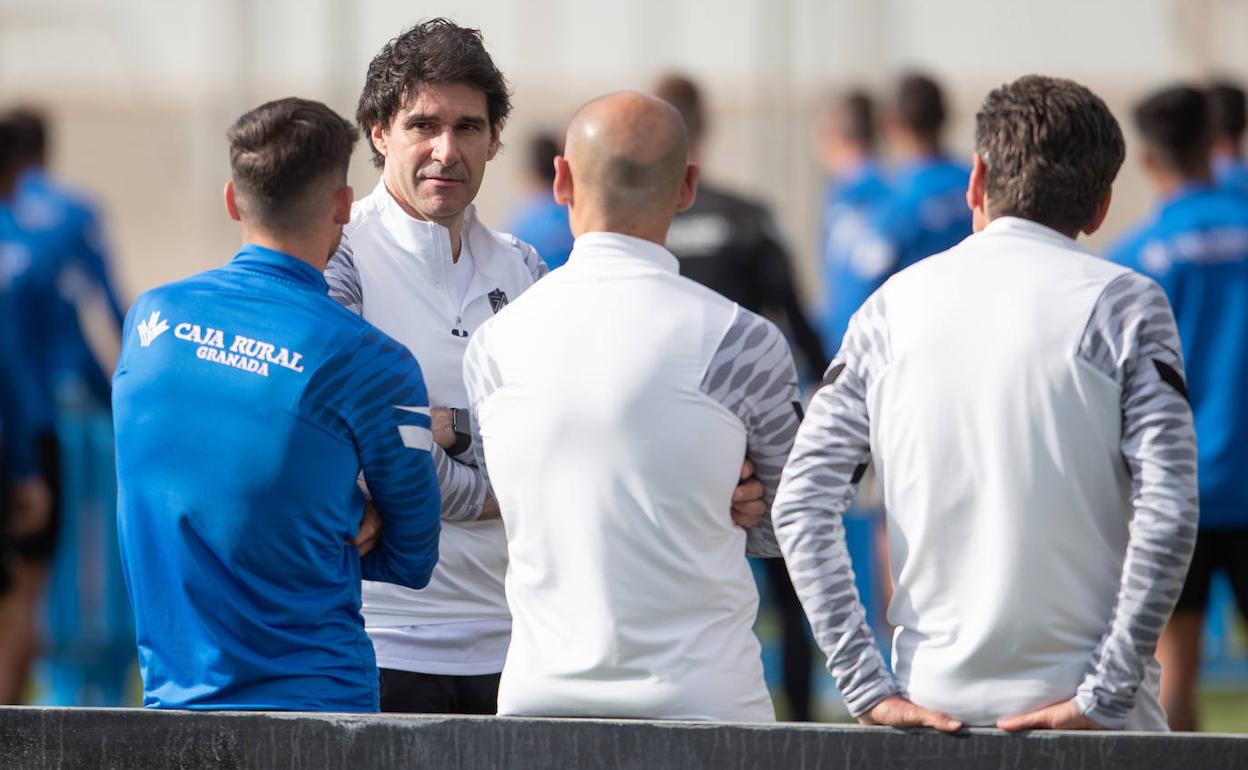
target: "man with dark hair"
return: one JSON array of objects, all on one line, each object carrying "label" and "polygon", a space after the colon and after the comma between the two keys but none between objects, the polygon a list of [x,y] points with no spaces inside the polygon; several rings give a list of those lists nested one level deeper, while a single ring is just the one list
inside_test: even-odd
[{"label": "man with dark hair", "polygon": [[511,108],[509,87],[485,48],[480,32],[440,18],[417,24],[386,44],[369,65],[356,117],[382,175],[373,192],[354,204],[351,221],[326,273],[331,297],[405,345],[422,364],[433,408],[433,452],[443,499],[440,561],[428,587],[419,593],[393,584],[364,583],[364,616],[381,671],[382,711],[441,713],[495,713],[498,681],[510,636],[511,621],[502,584],[507,562],[505,536],[487,480],[474,463],[461,361],[471,333],[548,271],[531,245],[482,224],[472,204],[490,161],[500,146],[502,128]]},{"label": "man with dark hair", "polygon": [[941,88],[932,78],[920,73],[908,73],[900,77],[883,121],[886,138],[899,164],[890,179],[891,193],[873,219],[871,236],[858,244],[855,257],[863,297],[879,286],[891,274],[958,243],[971,232],[971,212],[966,208],[965,195],[969,171],[963,164],[953,161],[943,149],[941,137],[946,117],[944,98]]},{"label": "man with dark hair", "polygon": [[753,626],[759,602],[746,555],[778,556],[765,510],[745,518],[726,510],[744,457],[750,457],[771,496],[800,418],[796,373],[787,343],[776,325],[678,274],[678,260],[662,246],[674,213],[692,202],[697,178],[680,115],[669,103],[634,91],[598,97],[578,111],[569,125],[565,155],[557,160],[555,198],[568,206],[577,244],[568,263],[479,330],[464,357],[465,378],[474,411],[480,418],[481,464],[488,463],[505,519],[510,560],[506,591],[516,622],[499,693],[500,714],[774,721]]},{"label": "man with dark hair", "polygon": [[[785,322],[812,380],[826,363],[825,350],[801,306],[793,280],[789,256],[770,212],[764,207],[701,180],[693,205],[676,213],[668,231],[666,245],[679,261],[681,274],[740,304],[745,309]],[[797,721],[811,720],[811,648],[801,608],[781,561],[770,558],[764,562],[767,581],[781,619],[784,692],[790,719]],[[675,107],[685,122],[691,164],[700,162],[708,123],[700,89],[690,78],[676,72],[659,79],[651,93]]]},{"label": "man with dark hair", "polygon": [[[345,176],[356,136],[353,126],[319,102],[290,98],[264,104],[241,117],[228,132],[232,178],[224,188],[227,212],[242,225],[244,245],[228,265],[145,293],[130,311],[113,391],[117,441],[121,554],[135,615],[146,706],[160,708],[298,710],[369,712],[378,710],[377,668],[360,613],[360,577],[419,588],[427,583],[437,558],[440,497],[429,449],[432,443],[428,400],[420,370],[407,349],[328,299],[322,272],[350,216],[352,193]],[[358,478],[362,472],[374,508],[366,517]]]},{"label": "man with dark hair", "polygon": [[554,178],[554,159],[561,152],[559,142],[551,135],[539,134],[529,140],[526,179],[530,191],[527,199],[513,217],[508,227],[518,238],[533,245],[545,261],[549,269],[553,270],[565,264],[573,246],[573,237],[571,233],[567,209],[554,200],[552,189]]},{"label": "man with dark hair", "polygon": [[1240,86],[1228,81],[1217,81],[1207,89],[1207,93],[1212,129],[1212,147],[1214,176],[1219,185],[1240,194],[1248,196],[1248,165],[1244,158],[1244,137],[1248,118],[1245,92]]},{"label": "man with dark hair", "polygon": [[[1103,101],[1073,81],[1031,75],[991,91],[976,117],[976,152],[966,198],[974,214],[974,236],[893,276],[855,315],[798,434],[771,512],[795,585],[852,713],[865,723],[959,729],[961,725],[996,725],[1008,731],[1042,728],[1166,730],[1153,651],[1180,589],[1195,538],[1197,515],[1195,439],[1174,318],[1160,286],[1140,274],[1092,255],[1074,240],[1099,228],[1109,208],[1111,186],[1124,157],[1123,134]],[[891,674],[878,651],[853,587],[840,521],[866,463],[873,462],[887,509],[895,593],[888,612],[896,627]]]},{"label": "man with dark hair", "polygon": [[[809,372],[819,372],[826,362],[824,350],[799,301],[791,270],[790,258],[771,214],[765,207],[702,181],[694,205],[677,214],[668,233],[668,247],[679,261],[682,274],[741,304],[745,308],[784,322]],[[654,95],[673,105],[681,114],[688,132],[691,163],[699,163],[703,157],[703,143],[709,127],[701,91],[692,80],[682,74],[670,74],[660,79],[651,90]]]},{"label": "man with dark hair", "polygon": [[1195,694],[1205,613],[1214,572],[1226,570],[1242,614],[1248,619],[1248,448],[1248,408],[1244,403],[1248,378],[1248,198],[1215,185],[1209,159],[1212,140],[1205,93],[1183,84],[1158,91],[1137,105],[1134,116],[1143,147],[1140,159],[1160,201],[1157,209],[1110,250],[1110,258],[1154,278],[1166,292],[1178,324],[1198,442],[1200,526],[1190,568],[1175,610],[1157,648],[1162,665],[1162,699],[1173,730],[1197,730]]}]

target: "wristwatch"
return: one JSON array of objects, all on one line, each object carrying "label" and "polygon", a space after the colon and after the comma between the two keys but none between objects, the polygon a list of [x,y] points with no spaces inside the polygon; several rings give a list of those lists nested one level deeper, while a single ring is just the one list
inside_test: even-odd
[{"label": "wristwatch", "polygon": [[453,456],[458,456],[468,451],[472,446],[472,435],[469,412],[467,409],[451,408],[452,429],[455,435],[454,444],[446,451]]}]

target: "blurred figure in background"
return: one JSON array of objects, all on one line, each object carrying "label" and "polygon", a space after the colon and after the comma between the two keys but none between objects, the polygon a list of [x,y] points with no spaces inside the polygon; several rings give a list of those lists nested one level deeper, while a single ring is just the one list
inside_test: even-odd
[{"label": "blurred figure in background", "polygon": [[[679,258],[681,274],[733,300],[755,313],[762,313],[786,328],[809,374],[818,378],[827,362],[823,346],[802,309],[791,272],[790,259],[770,212],[763,206],[727,192],[703,179],[699,184],[694,206],[676,215],[668,235],[668,248]],[[658,80],[651,93],[675,106],[684,119],[688,131],[691,162],[701,163],[703,142],[709,129],[701,91],[687,76],[673,73]]]},{"label": "blurred figure in background", "polygon": [[1248,409],[1243,400],[1248,391],[1248,198],[1214,187],[1210,156],[1213,139],[1205,95],[1191,86],[1174,86],[1151,95],[1135,108],[1134,119],[1143,144],[1142,163],[1159,199],[1157,210],[1109,251],[1112,259],[1153,277],[1165,290],[1177,321],[1198,440],[1200,522],[1194,555],[1179,601],[1157,648],[1162,667],[1162,700],[1173,730],[1196,730],[1195,691],[1200,659],[1203,622],[1214,571],[1226,570],[1241,612],[1248,619]]},{"label": "blurred figure in background", "polygon": [[[30,416],[37,443],[39,463],[52,491],[52,514],[46,526],[20,541],[31,610],[49,571],[46,613],[46,699],[55,705],[119,705],[123,702],[127,671],[133,656],[133,632],[115,542],[115,480],[109,400],[109,382],[120,346],[123,309],[111,282],[97,212],[85,197],[51,180],[46,170],[49,143],[47,123],[39,113],[22,108],[8,115],[16,129],[19,176],[12,203],[12,224],[20,233],[28,256],[13,277],[20,354],[34,384]],[[28,636],[29,655],[36,651],[33,630]]]},{"label": "blurred figure in background", "polygon": [[532,244],[551,270],[562,266],[567,260],[573,246],[573,238],[570,228],[567,208],[554,201],[552,189],[554,178],[554,158],[562,152],[557,139],[547,134],[540,134],[529,139],[526,181],[529,188],[528,196],[506,229],[522,241]]},{"label": "blurred figure in background", "polygon": [[1248,165],[1245,161],[1243,144],[1246,125],[1246,99],[1244,89],[1228,81],[1214,82],[1207,92],[1212,128],[1212,148],[1214,176],[1219,185],[1244,195],[1248,195]]},{"label": "blurred figure in background", "polygon": [[[799,304],[787,254],[770,213],[764,207],[723,191],[702,178],[699,183],[693,206],[676,214],[667,235],[667,248],[679,259],[680,273],[734,301],[752,312],[761,313],[787,326],[810,379],[818,378],[827,362],[823,346]],[[781,620],[783,681],[789,721],[811,720],[812,650],[804,615],[781,559],[767,559],[760,562]],[[669,74],[658,81],[651,93],[673,105],[683,118],[687,129],[690,163],[700,163],[707,122],[700,89],[688,78],[680,74]]]},{"label": "blurred figure in background", "polygon": [[890,192],[876,158],[877,137],[875,109],[872,98],[864,91],[853,91],[829,102],[820,120],[818,142],[819,154],[828,179],[824,203],[821,232],[824,286],[823,341],[825,351],[834,353],[839,347],[850,317],[879,285],[880,265],[870,259],[870,222]]},{"label": "blurred figure in background", "polygon": [[[0,564],[0,684],[0,704],[21,703],[34,646],[33,604],[42,562],[32,558],[28,543],[30,538],[47,529],[51,508],[51,494],[39,468],[38,454],[30,422],[36,394],[19,347],[21,328],[13,303],[11,278],[22,270],[31,257],[23,235],[15,226],[11,205],[19,169],[17,153],[18,137],[13,121],[1,121],[0,126],[0,438]],[[17,542],[25,546],[19,551],[14,547]]]},{"label": "blurred figure in background", "polygon": [[[898,165],[889,179],[892,193],[875,219],[871,239],[855,257],[860,274],[875,277],[872,290],[895,272],[902,270],[924,258],[954,246],[971,233],[971,213],[965,198],[970,168],[949,158],[943,148],[941,138],[947,115],[944,97],[940,86],[929,76],[919,73],[907,73],[900,78],[883,120],[886,139]],[[864,281],[863,291],[871,281]]]}]

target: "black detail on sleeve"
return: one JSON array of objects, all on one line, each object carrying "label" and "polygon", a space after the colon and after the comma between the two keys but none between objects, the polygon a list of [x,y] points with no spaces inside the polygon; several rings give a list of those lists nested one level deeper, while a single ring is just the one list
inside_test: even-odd
[{"label": "black detail on sleeve", "polygon": [[851,484],[858,484],[865,474],[868,467],[868,463],[862,463],[856,467],[851,478]]},{"label": "black detail on sleeve", "polygon": [[1184,399],[1190,403],[1190,398],[1184,381],[1182,377],[1172,366],[1161,360],[1153,358],[1153,362],[1160,377],[1163,381],[1173,387]]},{"label": "black detail on sleeve", "polygon": [[821,387],[825,387],[834,384],[846,367],[845,363],[839,363],[828,369],[821,383]]}]

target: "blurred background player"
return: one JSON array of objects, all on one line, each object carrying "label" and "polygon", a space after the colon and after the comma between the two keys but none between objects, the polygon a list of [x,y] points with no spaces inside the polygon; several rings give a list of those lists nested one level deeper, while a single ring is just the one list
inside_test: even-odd
[{"label": "blurred background player", "polygon": [[875,107],[871,96],[862,91],[853,91],[828,101],[820,118],[817,149],[827,176],[820,241],[824,282],[823,343],[825,351],[834,354],[839,347],[850,317],[878,285],[879,269],[867,259],[871,223],[881,204],[890,193],[877,157],[877,137]]},{"label": "blurred background player", "polygon": [[[351,124],[319,102],[289,97],[261,105],[240,117],[228,131],[231,177],[225,188],[225,208],[240,225],[243,244],[227,265],[143,293],[127,320],[125,345],[113,386],[118,446],[120,547],[135,613],[146,708],[377,712],[379,674],[360,611],[362,578],[420,588],[428,582],[438,555],[440,494],[430,453],[432,439],[428,400],[420,368],[406,348],[330,300],[322,273],[351,215],[352,191],[345,178],[357,133]],[[362,474],[375,509],[367,516],[358,480]]]},{"label": "blurred background player", "polygon": [[1212,133],[1212,152],[1214,177],[1219,185],[1248,197],[1248,165],[1244,158],[1244,137],[1246,125],[1246,98],[1244,90],[1237,84],[1223,80],[1214,83],[1207,91]]},{"label": "blurred background player", "polygon": [[573,238],[570,228],[567,209],[554,200],[552,189],[554,178],[554,158],[561,153],[559,142],[554,136],[543,133],[534,136],[529,140],[525,183],[529,190],[528,195],[514,215],[507,228],[513,235],[534,247],[550,269],[554,270],[565,263],[573,247]]},{"label": "blurred background player", "polygon": [[[28,256],[13,277],[20,355],[33,381],[30,420],[36,439],[40,465],[52,491],[52,511],[47,526],[18,542],[31,616],[46,581],[47,588],[40,626],[46,638],[37,682],[41,699],[55,705],[122,705],[134,649],[132,624],[116,549],[115,482],[109,384],[119,349],[123,306],[113,287],[98,212],[86,197],[54,180],[47,170],[50,148],[48,123],[39,111],[18,108],[8,115],[18,134],[19,176],[12,203],[12,218]],[[36,652],[36,633],[27,633],[28,658]]]},{"label": "blurred background player", "polygon": [[37,395],[30,377],[30,371],[20,354],[19,343],[22,329],[13,304],[11,277],[31,258],[22,233],[15,228],[11,205],[18,174],[18,131],[10,120],[0,121],[0,438],[0,621],[0,704],[22,703],[35,642],[32,612],[41,563],[33,557],[28,547],[16,552],[14,542],[27,542],[47,529],[51,511],[51,494],[39,468],[37,446],[28,421],[33,412],[32,398]]},{"label": "blurred background player", "polygon": [[1109,251],[1110,258],[1153,277],[1164,288],[1177,321],[1198,440],[1200,524],[1194,556],[1179,601],[1157,648],[1162,667],[1162,698],[1173,730],[1197,730],[1196,691],[1204,621],[1213,573],[1224,570],[1228,576],[1242,617],[1248,618],[1248,438],[1248,238],[1248,197],[1214,186],[1210,155],[1215,136],[1225,135],[1211,129],[1205,93],[1182,84],[1158,91],[1135,106],[1134,119],[1142,144],[1141,161],[1160,202],[1152,214]]},{"label": "blurred background player", "polygon": [[871,239],[855,255],[856,272],[861,284],[857,293],[865,296],[892,274],[906,268],[922,259],[950,248],[971,233],[971,213],[964,200],[970,171],[965,164],[952,160],[943,148],[942,135],[947,115],[944,95],[938,83],[926,74],[911,72],[899,78],[884,115],[883,129],[895,166],[889,178],[891,193],[874,220]]},{"label": "blurred background player", "polygon": [[[693,206],[676,214],[667,235],[667,247],[679,261],[681,274],[734,301],[750,311],[763,314],[787,328],[810,380],[817,379],[826,365],[825,350],[801,306],[791,272],[790,260],[770,212],[760,205],[723,190],[701,178]],[[767,559],[760,564],[781,622],[781,661],[784,696],[789,710],[785,718],[795,721],[811,720],[812,647],[802,610],[781,560]],[[691,79],[677,72],[662,77],[653,87],[652,93],[675,107],[685,121],[691,163],[700,163],[708,124],[701,91]]]}]

